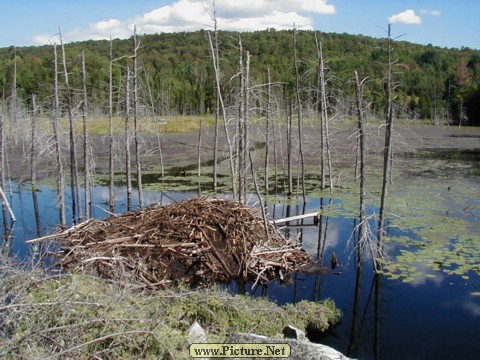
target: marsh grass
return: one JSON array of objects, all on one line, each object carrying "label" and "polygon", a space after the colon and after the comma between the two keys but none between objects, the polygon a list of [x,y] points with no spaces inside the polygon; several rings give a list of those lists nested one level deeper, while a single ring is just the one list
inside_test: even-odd
[{"label": "marsh grass", "polygon": [[196,320],[206,330],[209,342],[222,342],[230,332],[252,332],[274,337],[288,324],[301,328],[322,331],[338,321],[341,314],[330,299],[319,303],[301,302],[295,305],[279,306],[267,299],[231,294],[217,288],[197,290],[180,289],[141,294],[127,284],[112,284],[100,279],[80,274],[49,275],[39,270],[20,270],[2,258],[0,276],[0,357],[8,359],[25,358],[31,359],[52,358],[69,358],[84,359],[101,358],[188,359],[187,339],[189,327]]}]

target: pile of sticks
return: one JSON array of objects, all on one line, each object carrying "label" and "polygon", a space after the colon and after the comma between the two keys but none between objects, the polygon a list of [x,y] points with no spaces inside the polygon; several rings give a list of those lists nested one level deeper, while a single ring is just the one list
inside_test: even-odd
[{"label": "pile of sticks", "polygon": [[[118,281],[133,283],[143,288],[155,289],[181,285],[203,286],[215,282],[228,282],[234,279],[242,281],[254,281],[254,285],[267,282],[275,277],[284,278],[289,273],[311,265],[311,258],[301,247],[282,236],[272,224],[262,219],[258,210],[232,201],[200,197],[159,207],[150,207],[101,220],[90,220],[61,233],[47,238],[53,238],[60,243],[60,249],[58,253],[60,266],[66,271],[80,271]],[[34,242],[46,239],[42,238],[29,241]]]}]

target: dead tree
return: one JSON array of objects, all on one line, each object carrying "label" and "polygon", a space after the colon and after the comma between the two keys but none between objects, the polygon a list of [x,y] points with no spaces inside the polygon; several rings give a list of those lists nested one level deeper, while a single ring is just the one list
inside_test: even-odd
[{"label": "dead tree", "polygon": [[57,45],[54,43],[54,94],[53,113],[52,122],[54,146],[54,150],[57,170],[57,198],[59,210],[60,224],[63,229],[66,228],[65,203],[65,198],[64,191],[65,186],[63,164],[60,143],[60,137],[58,127],[59,113],[60,109],[58,76]]},{"label": "dead tree", "polygon": [[73,104],[72,96],[69,81],[69,75],[67,69],[65,51],[62,34],[60,29],[59,33],[62,52],[62,60],[64,76],[64,82],[67,99],[67,108],[69,123],[70,164],[71,187],[72,201],[72,217],[74,224],[81,220],[83,216],[82,213],[81,198],[80,187],[78,179],[78,170],[76,154],[75,133],[74,123]]},{"label": "dead tree", "polygon": [[386,87],[385,85],[386,93],[386,112],[385,135],[384,159],[381,198],[379,213],[378,230],[378,254],[377,258],[381,258],[383,253],[383,238],[385,234],[385,215],[386,199],[388,192],[388,184],[392,169],[391,163],[393,142],[393,122],[394,118],[393,111],[393,98],[392,91],[394,87],[392,77],[392,68],[394,63],[392,59],[392,54],[393,50],[391,34],[391,24],[388,25],[387,51],[388,57]]},{"label": "dead tree", "polygon": [[134,27],[133,46],[133,107],[134,129],[134,138],[136,162],[136,171],[137,185],[139,201],[139,207],[142,208],[144,203],[143,196],[142,182],[141,161],[140,155],[139,130],[139,120],[138,109],[139,105],[138,94],[138,50],[140,45],[137,39],[136,27]]},{"label": "dead tree", "polygon": [[364,122],[363,111],[364,113],[363,98],[363,90],[367,77],[360,81],[357,71],[355,71],[356,98],[357,110],[359,146],[359,151],[360,159],[359,157],[360,189],[360,215],[359,242],[358,246],[359,262],[363,256],[363,245],[367,235],[366,201],[366,181],[365,176],[366,172],[365,168],[366,156],[365,141]]},{"label": "dead tree", "polygon": [[293,194],[293,177],[292,168],[293,162],[292,155],[293,147],[292,136],[293,114],[293,100],[289,97],[287,105],[288,106],[287,129],[287,135],[286,133],[287,141],[287,164],[288,190],[287,195],[290,196]]},{"label": "dead tree", "polygon": [[36,117],[36,97],[34,93],[32,96],[32,105],[31,138],[30,156],[31,180],[32,198],[33,202],[34,214],[36,222],[36,226],[37,236],[41,237],[42,235],[39,211],[37,192],[36,178],[37,156],[36,141],[37,143],[36,134],[36,128],[37,124]]},{"label": "dead tree", "polygon": [[82,51],[82,71],[83,93],[82,109],[83,125],[83,144],[84,166],[84,178],[85,200],[85,216],[88,220],[91,216],[91,207],[90,184],[90,171],[91,163],[89,147],[88,124],[88,102],[87,89],[86,66],[85,51]]},{"label": "dead tree", "polygon": [[239,182],[239,202],[246,202],[248,181],[249,143],[249,125],[250,91],[249,85],[250,79],[250,55],[248,51],[246,52],[245,63],[245,67],[243,64],[243,50],[241,40],[239,40],[239,47],[240,51],[239,60],[239,77],[240,81],[239,104],[238,141],[238,160],[239,166],[238,170]]},{"label": "dead tree", "polygon": [[[144,67],[145,76],[145,80],[148,92],[150,103],[151,109],[151,113],[153,117],[154,123],[157,123],[157,119],[153,94],[153,92],[150,85],[150,77],[145,68]],[[163,154],[162,147],[162,143],[160,134],[160,130],[159,127],[156,131],[160,165],[161,178],[163,179],[165,175],[164,172]]]},{"label": "dead tree", "polygon": [[329,121],[328,116],[328,106],[327,99],[326,80],[325,75],[326,69],[321,42],[319,42],[315,33],[319,66],[318,67],[318,87],[320,92],[319,103],[321,118],[321,186],[322,190],[325,189],[325,162],[327,162],[328,168],[330,191],[333,195],[333,180],[331,160],[329,132],[328,125]]},{"label": "dead tree", "polygon": [[267,67],[267,95],[266,114],[266,118],[265,141],[265,161],[264,178],[265,194],[268,195],[269,189],[269,166],[270,148],[271,118],[271,105],[272,107],[271,92],[272,89],[271,84],[271,80],[270,67]]},{"label": "dead tree", "polygon": [[[213,0],[213,14],[212,19],[214,23],[214,46],[212,46],[212,41],[209,33],[210,44],[212,49],[212,58],[214,65],[215,76],[216,82],[216,98],[215,121],[214,139],[213,160],[213,190],[216,191],[218,183],[217,177],[218,173],[218,147],[219,125],[220,109],[221,107],[224,117],[224,123],[226,119],[225,111],[222,96],[220,91],[219,76],[219,53],[218,34],[216,12],[215,1]],[[234,197],[236,197],[235,193],[236,193],[234,184],[235,180],[233,177],[233,187]],[[232,172],[232,176],[234,175]]]},{"label": "dead tree", "polygon": [[201,175],[201,161],[202,141],[202,119],[200,116],[199,125],[198,139],[197,146],[197,176],[200,177]]},{"label": "dead tree", "polygon": [[[213,65],[214,69],[215,76],[216,90],[216,94],[219,104],[218,108],[218,112],[222,113],[225,135],[229,152],[229,159],[232,182],[232,187],[233,197],[237,198],[236,176],[234,158],[234,151],[233,147],[228,130],[228,122],[226,110],[222,94],[220,80],[220,73],[218,61],[218,56],[216,52],[215,48],[212,42],[211,34],[208,32],[209,41],[212,54]],[[218,131],[215,131],[215,137],[214,142],[218,141]],[[214,188],[216,185],[214,179]]]},{"label": "dead tree", "polygon": [[127,211],[131,211],[132,207],[132,187],[131,164],[130,133],[130,114],[131,110],[130,105],[130,70],[127,65],[126,73],[125,94],[125,122],[124,135],[125,157],[126,186],[127,188]]},{"label": "dead tree", "polygon": [[306,201],[305,174],[305,166],[303,150],[303,112],[301,92],[300,78],[298,62],[297,41],[297,31],[294,27],[293,39],[294,55],[295,81],[295,90],[297,105],[298,128],[299,144],[299,149],[301,173],[301,179],[302,193],[304,204]]},{"label": "dead tree", "polygon": [[113,44],[112,39],[110,36],[109,57],[109,113],[108,117],[109,121],[109,179],[108,183],[109,185],[109,196],[108,200],[109,208],[110,212],[114,213],[115,211],[114,181],[114,147],[113,124],[113,60]]}]

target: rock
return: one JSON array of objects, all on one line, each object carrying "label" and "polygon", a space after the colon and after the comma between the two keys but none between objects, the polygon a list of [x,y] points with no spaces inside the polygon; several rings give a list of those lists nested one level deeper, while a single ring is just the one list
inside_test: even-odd
[{"label": "rock", "polygon": [[284,339],[274,339],[254,334],[232,334],[234,335],[229,335],[225,343],[266,343],[270,344],[275,343],[286,343],[291,345],[291,354],[288,360],[350,360],[350,359],[334,349],[322,344],[311,343],[307,340],[301,340],[288,338]]},{"label": "rock", "polygon": [[305,332],[301,331],[301,330],[290,325],[289,325],[284,328],[283,333],[284,337],[290,339],[295,339],[303,341],[308,341]]},{"label": "rock", "polygon": [[204,330],[196,320],[191,326],[189,330],[188,337],[188,345],[196,343],[207,343],[207,338],[206,334]]}]

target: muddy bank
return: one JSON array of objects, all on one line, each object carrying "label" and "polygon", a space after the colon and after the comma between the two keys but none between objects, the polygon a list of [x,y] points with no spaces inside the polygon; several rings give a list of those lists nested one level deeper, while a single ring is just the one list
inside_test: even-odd
[{"label": "muddy bank", "polygon": [[[142,167],[147,175],[149,171],[159,174],[162,167],[167,170],[164,174],[174,176],[187,176],[189,171],[195,174],[198,161],[198,132],[160,134],[160,136],[143,133],[141,143]],[[480,149],[480,128],[466,127],[432,127],[428,126],[412,127],[398,124],[395,130],[394,139],[396,156],[434,149]],[[355,134],[357,130],[355,125],[331,127],[331,143],[333,166],[339,170],[351,168],[355,158],[356,150]],[[28,181],[30,177],[29,142],[17,141],[7,141],[8,172],[12,178],[20,181]],[[109,163],[109,143],[107,135],[91,135],[90,140],[96,174],[107,174]],[[305,150],[305,166],[310,167],[319,167],[320,132],[318,128],[306,127],[304,131],[303,146]],[[54,178],[55,164],[52,148],[48,146],[43,148],[38,160],[38,179]],[[380,155],[383,151],[384,133],[382,128],[376,125],[368,125],[367,148],[370,155]],[[254,128],[251,132],[251,145],[257,149],[254,159],[257,169],[263,168],[265,139],[263,134],[264,128]],[[213,155],[213,128],[205,128],[202,135],[201,161],[204,167],[210,166]],[[123,136],[116,136],[114,150],[115,155],[114,168],[116,174],[121,174],[125,172]],[[276,141],[270,143],[271,152],[275,144],[279,166],[286,161],[286,137],[283,133]],[[219,158],[223,160],[223,167],[228,167],[225,160],[228,155],[224,135],[219,138]],[[68,173],[68,143],[63,143],[64,172]],[[80,137],[77,150],[79,171],[83,169],[83,160],[80,149]],[[295,152],[293,161],[297,161],[298,138],[293,139]],[[270,161],[273,167],[273,154]],[[172,174],[167,171],[174,168]]]}]

